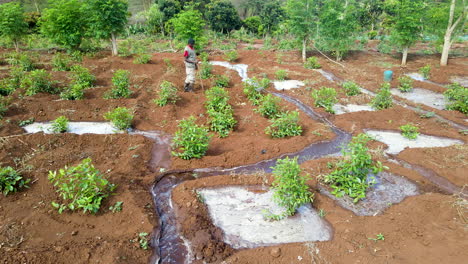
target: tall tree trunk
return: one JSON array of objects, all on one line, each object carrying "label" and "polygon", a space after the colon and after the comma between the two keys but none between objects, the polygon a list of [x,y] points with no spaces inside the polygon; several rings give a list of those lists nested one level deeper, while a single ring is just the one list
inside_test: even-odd
[{"label": "tall tree trunk", "polygon": [[306,61],[306,57],[307,41],[307,37],[304,37],[302,43],[302,59],[305,64]]},{"label": "tall tree trunk", "polygon": [[461,13],[459,17],[454,23],[454,19],[456,0],[452,0],[451,3],[450,7],[448,24],[444,38],[444,42],[440,63],[441,66],[446,66],[448,63],[448,57],[452,42],[452,34],[455,29],[462,20],[466,19],[465,15],[467,8],[465,5],[465,1],[463,0],[462,2],[464,7],[462,14]]},{"label": "tall tree trunk", "polygon": [[18,40],[14,40],[13,42],[15,49],[17,53],[20,52],[19,45],[19,41]]},{"label": "tall tree trunk", "polygon": [[402,53],[403,53],[402,56],[403,54],[402,59],[401,66],[406,66],[408,53],[409,47],[404,47]]},{"label": "tall tree trunk", "polygon": [[111,33],[111,37],[112,49],[112,56],[114,56],[118,55],[117,42],[117,41],[116,37],[114,33]]},{"label": "tall tree trunk", "polygon": [[444,43],[441,56],[440,65],[443,66],[447,66],[448,62],[449,53],[451,46],[452,42],[451,41],[451,32],[447,32],[444,38]]}]

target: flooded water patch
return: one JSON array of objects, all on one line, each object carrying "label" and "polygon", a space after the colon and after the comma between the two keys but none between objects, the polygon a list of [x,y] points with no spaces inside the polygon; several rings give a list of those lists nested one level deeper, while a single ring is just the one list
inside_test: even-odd
[{"label": "flooded water patch", "polygon": [[[111,123],[105,122],[68,122],[68,133],[80,134],[108,134],[123,133],[122,131],[118,131],[115,127],[113,127]],[[27,133],[37,133],[42,132],[48,134],[54,133],[52,130],[52,122],[36,122],[23,127]]]},{"label": "flooded water patch", "polygon": [[382,172],[375,176],[369,176],[369,181],[371,177],[376,182],[367,191],[366,198],[355,204],[350,197],[346,196],[339,198],[330,193],[329,187],[319,185],[320,194],[321,193],[334,200],[342,207],[351,211],[360,216],[373,216],[381,213],[393,204],[399,203],[409,196],[419,195],[419,193],[417,185],[408,180],[404,177],[396,175],[386,172]]},{"label": "flooded water patch", "polygon": [[274,81],[273,83],[276,90],[281,91],[285,90],[289,90],[301,87],[305,85],[302,81],[294,80],[286,80],[284,81]]},{"label": "flooded water patch", "polygon": [[332,236],[332,229],[330,225],[320,217],[316,211],[309,205],[300,207],[295,215],[279,221],[269,221],[264,219],[263,211],[268,210],[276,214],[281,213],[284,209],[276,205],[272,199],[273,191],[262,192],[254,191],[250,188],[238,187],[223,187],[225,188],[207,189],[201,189],[198,191],[202,196],[209,210],[210,215],[215,225],[224,230],[224,240],[234,248],[249,248],[287,243],[314,241],[323,241],[330,240]]},{"label": "flooded water patch", "polygon": [[450,78],[450,81],[453,83],[458,83],[463,86],[466,87],[468,87],[468,77],[464,76],[454,76]]},{"label": "flooded water patch", "polygon": [[246,81],[248,78],[247,72],[248,66],[249,65],[243,64],[232,64],[228,62],[220,61],[210,61],[210,64],[217,66],[220,66],[225,67],[229,69],[237,71],[242,80],[242,81]]},{"label": "flooded water patch", "polygon": [[419,88],[415,88],[410,92],[404,93],[397,89],[391,89],[392,94],[420,104],[423,104],[430,107],[441,110],[445,109],[447,103],[443,94],[434,92],[429,90]]},{"label": "flooded water patch", "polygon": [[375,111],[375,109],[368,105],[359,105],[351,104],[345,105],[339,104],[335,104],[332,109],[334,110],[336,115],[338,115],[355,112],[366,111]]},{"label": "flooded water patch", "polygon": [[369,130],[365,132],[376,140],[388,145],[388,149],[385,152],[389,154],[398,154],[406,148],[424,148],[441,147],[445,147],[458,144],[463,144],[463,141],[459,140],[439,137],[426,135],[419,135],[415,140],[411,140],[404,137],[398,132],[373,130]]}]

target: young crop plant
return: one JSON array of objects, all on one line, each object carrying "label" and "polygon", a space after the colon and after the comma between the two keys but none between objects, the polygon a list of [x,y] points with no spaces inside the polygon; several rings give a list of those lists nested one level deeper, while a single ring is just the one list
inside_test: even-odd
[{"label": "young crop plant", "polygon": [[61,116],[51,122],[51,131],[55,133],[63,133],[68,131],[68,125],[69,121],[65,116]]},{"label": "young crop plant", "polygon": [[93,166],[91,158],[86,158],[81,163],[74,167],[66,167],[57,171],[49,171],[48,179],[57,189],[56,191],[62,199],[62,202],[52,202],[52,206],[57,209],[60,214],[67,209],[73,211],[82,209],[84,213],[88,212],[96,214],[100,208],[102,201],[110,195],[115,190],[116,186],[103,177],[103,175]]},{"label": "young crop plant", "polygon": [[113,86],[109,93],[105,94],[105,98],[111,99],[124,98],[129,98],[132,92],[131,93],[130,86],[130,72],[126,70],[117,70],[114,74],[112,78],[112,82]]},{"label": "young crop plant", "polygon": [[10,106],[12,99],[10,96],[0,96],[0,119],[2,119],[4,114],[7,112]]},{"label": "young crop plant", "polygon": [[228,136],[230,132],[234,130],[234,128],[237,123],[236,119],[234,118],[232,109],[230,105],[227,105],[223,110],[218,112],[219,111],[209,110],[207,111],[210,118],[209,122],[210,126],[210,130],[218,133],[220,138],[223,138]]},{"label": "young crop plant", "polygon": [[243,89],[244,93],[251,102],[255,106],[259,104],[263,96],[262,91],[263,91],[269,86],[270,82],[270,80],[266,78],[260,79],[260,80],[255,77],[243,83],[244,88]]},{"label": "young crop plant", "polygon": [[135,64],[145,64],[149,63],[149,62],[151,59],[151,54],[137,54],[134,59],[133,62]]},{"label": "young crop plant", "polygon": [[275,74],[276,79],[283,81],[281,80],[286,80],[288,77],[288,72],[285,70],[279,69],[281,70],[276,71]]},{"label": "young crop plant", "polygon": [[413,80],[409,77],[405,75],[398,78],[400,84],[398,87],[398,89],[402,92],[410,92],[413,88]]},{"label": "young crop plant", "polygon": [[228,105],[229,97],[230,99],[229,94],[224,88],[215,86],[206,91],[205,93],[207,100],[206,104],[206,108],[207,110],[211,110],[219,112],[224,110],[223,109]]},{"label": "young crop plant", "polygon": [[347,96],[353,96],[357,95],[361,93],[360,87],[355,83],[351,81],[347,81],[342,84],[342,87],[345,92]]},{"label": "young crop plant", "polygon": [[468,88],[464,87],[457,83],[452,83],[444,93],[445,97],[450,101],[450,105],[449,103],[446,108],[449,110],[456,110],[467,115],[468,115]]},{"label": "young crop plant", "polygon": [[259,113],[263,116],[269,119],[273,119],[278,117],[282,111],[280,104],[279,106],[280,98],[277,97],[270,94],[268,94],[261,99],[258,108],[254,110]]},{"label": "young crop plant", "polygon": [[233,62],[237,60],[239,56],[237,51],[235,50],[231,50],[233,51],[229,51],[225,52],[225,59],[229,61],[229,62]]},{"label": "young crop plant", "polygon": [[321,66],[319,62],[317,57],[313,56],[308,58],[307,59],[305,63],[304,62],[304,67],[308,69],[317,69],[321,68]]},{"label": "young crop plant", "polygon": [[37,69],[39,70],[34,70],[30,72],[22,79],[20,86],[22,88],[25,90],[26,95],[30,96],[41,92],[50,93],[54,93],[57,91],[53,87],[53,83],[51,79],[51,75],[43,69]]},{"label": "young crop plant", "polygon": [[67,55],[62,53],[58,53],[52,58],[52,62],[53,70],[58,71],[69,71],[71,67],[72,59]]},{"label": "young crop plant", "polygon": [[377,94],[371,103],[372,107],[379,110],[390,108],[393,104],[392,98],[390,90],[390,83],[386,82],[381,85],[381,86]]},{"label": "young crop plant", "polygon": [[132,122],[134,117],[132,113],[128,108],[124,107],[118,107],[113,110],[106,113],[104,116],[105,119],[110,121],[114,127],[118,129],[119,130],[125,130],[131,127]]},{"label": "young crop plant", "polygon": [[214,86],[222,87],[225,88],[229,87],[230,79],[230,77],[226,75],[217,75],[213,82]]},{"label": "young crop plant", "polygon": [[86,88],[92,87],[96,79],[96,77],[92,74],[91,74],[89,69],[80,65],[75,65],[70,68],[71,73],[71,77],[72,81],[71,82],[75,84],[78,84]]},{"label": "young crop plant", "polygon": [[5,196],[9,194],[10,193],[18,192],[20,189],[29,187],[28,184],[30,181],[29,179],[25,180],[16,170],[9,166],[5,167],[0,167],[0,190],[3,194]]},{"label": "young crop plant", "polygon": [[159,98],[154,100],[155,103],[159,106],[164,106],[168,104],[169,103],[174,104],[180,99],[178,95],[177,94],[177,89],[174,85],[174,84],[168,81],[163,81],[160,86],[160,89],[158,93]]},{"label": "young crop plant", "polygon": [[372,138],[365,134],[356,135],[347,146],[342,149],[343,158],[334,165],[335,170],[324,177],[324,182],[330,184],[333,190],[331,193],[337,197],[342,197],[346,194],[353,199],[354,203],[356,203],[361,199],[365,199],[367,188],[373,184],[373,180],[368,180],[368,174],[376,174],[382,171],[385,167],[378,161],[376,162],[372,160],[372,157],[366,145]]},{"label": "young crop plant", "polygon": [[275,167],[272,167],[273,170],[274,180],[272,184],[272,189],[274,190],[273,199],[276,204],[286,209],[284,212],[278,215],[268,212],[265,216],[270,219],[276,220],[280,220],[290,216],[294,215],[297,209],[298,208],[303,205],[312,202],[314,195],[310,192],[306,182],[309,178],[309,175],[301,176],[301,171],[296,157],[291,159],[287,157],[284,159],[279,159],[277,162]]},{"label": "young crop plant", "polygon": [[430,77],[431,67],[428,63],[428,65],[426,65],[420,68],[419,71],[423,77],[425,79],[429,79]]},{"label": "young crop plant", "polygon": [[84,90],[89,87],[86,87],[82,85],[84,84],[76,83],[72,82],[69,87],[68,87],[60,94],[60,98],[67,100],[80,100],[84,98]]},{"label": "young crop plant", "polygon": [[326,87],[322,87],[318,90],[314,90],[311,95],[315,101],[315,106],[325,108],[326,111],[330,113],[336,113],[333,109],[334,103],[335,105],[338,101],[337,97],[336,99],[337,94],[336,90],[333,88]]},{"label": "young crop plant", "polygon": [[16,87],[14,82],[15,81],[10,78],[4,78],[0,80],[0,95],[2,96],[6,96],[12,94],[16,89]]},{"label": "young crop plant", "polygon": [[117,202],[112,206],[109,207],[109,209],[112,213],[121,212],[122,210],[123,205],[123,201],[119,201]]},{"label": "young crop plant", "polygon": [[272,124],[265,129],[265,133],[275,138],[281,138],[293,136],[298,136],[302,134],[302,127],[298,124],[299,120],[299,111],[292,111],[290,112],[284,112],[279,115],[277,119],[270,120],[271,123]]},{"label": "young crop plant", "polygon": [[419,128],[410,123],[402,126],[400,126],[401,134],[406,138],[413,140],[417,138],[419,134],[418,129],[419,131]]},{"label": "young crop plant", "polygon": [[213,67],[208,61],[205,61],[201,63],[200,76],[201,79],[208,79],[212,77],[212,73]]},{"label": "young crop plant", "polygon": [[212,136],[208,133],[208,129],[206,127],[197,125],[195,117],[191,116],[188,118],[180,121],[178,126],[179,130],[175,134],[172,147],[176,151],[172,151],[172,155],[187,160],[194,158],[199,158],[203,157],[208,149],[209,143]]},{"label": "young crop plant", "polygon": [[35,69],[36,67],[34,59],[36,57],[35,54],[19,53],[10,53],[12,54],[8,54],[7,62],[11,65],[20,67],[22,71],[31,71]]}]

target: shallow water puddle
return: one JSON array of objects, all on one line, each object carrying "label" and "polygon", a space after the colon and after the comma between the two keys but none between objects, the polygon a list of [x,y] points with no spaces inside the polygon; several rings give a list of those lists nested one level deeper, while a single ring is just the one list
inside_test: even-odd
[{"label": "shallow water puddle", "polygon": [[274,84],[274,88],[279,91],[288,90],[289,90],[301,87],[305,85],[302,81],[294,80],[287,80],[283,81],[274,81],[273,84]]},{"label": "shallow water puddle", "polygon": [[447,101],[445,99],[444,95],[439,93],[434,92],[429,90],[419,88],[415,88],[410,92],[404,93],[397,89],[391,89],[392,94],[411,101],[418,103],[423,104],[430,107],[441,110],[445,109]]},{"label": "shallow water puddle", "polygon": [[262,211],[269,210],[273,213],[281,213],[283,209],[275,204],[272,200],[273,191],[262,192],[249,190],[243,187],[224,187],[226,188],[206,189],[197,190],[202,196],[209,210],[210,215],[213,220],[214,224],[224,231],[224,240],[234,248],[249,248],[286,243],[314,241],[323,241],[330,240],[332,236],[332,229],[330,225],[320,217],[316,211],[309,205],[300,207],[294,216],[278,221],[268,221],[264,219]]},{"label": "shallow water puddle", "polygon": [[355,112],[366,111],[376,111],[375,109],[368,105],[359,105],[351,104],[345,105],[339,104],[335,104],[332,109],[334,110],[336,115],[338,115]]},{"label": "shallow water puddle", "polygon": [[450,78],[450,81],[453,83],[458,83],[463,86],[466,87],[468,87],[468,77],[464,76],[463,77],[459,76],[454,76]]},{"label": "shallow water puddle", "polygon": [[374,178],[375,184],[367,190],[366,198],[354,204],[352,199],[346,196],[339,198],[330,193],[329,189],[319,184],[319,189],[321,193],[334,200],[342,207],[352,211],[357,215],[364,216],[369,216],[376,215],[383,212],[384,210],[392,205],[400,202],[407,197],[419,194],[417,186],[413,183],[404,177],[385,172],[383,172],[376,176],[371,176]]},{"label": "shallow water puddle", "polygon": [[463,144],[464,142],[460,140],[439,137],[426,135],[419,135],[415,140],[411,140],[404,137],[399,132],[385,131],[373,130],[369,130],[365,132],[371,136],[375,138],[376,140],[388,145],[388,149],[385,152],[389,154],[398,154],[406,148],[424,148],[441,147],[445,147],[458,144]]},{"label": "shallow water puddle", "polygon": [[327,71],[325,71],[322,69],[314,69],[314,71],[318,72],[329,81],[341,83],[342,81],[342,80],[332,73]]},{"label": "shallow water puddle", "polygon": [[220,66],[237,71],[240,76],[242,80],[242,81],[246,81],[248,78],[247,72],[248,66],[249,65],[243,64],[230,64],[229,62],[219,61],[210,61],[210,64],[217,66]]},{"label": "shallow water puddle", "polygon": [[423,74],[418,73],[414,72],[416,73],[411,73],[405,74],[409,77],[417,81],[425,82],[428,83],[439,86],[444,87],[444,85],[439,83],[434,82],[424,78],[422,75]]},{"label": "shallow water puddle", "polygon": [[[68,122],[68,133],[81,134],[79,135],[88,133],[93,134],[107,134],[124,133],[121,131],[119,131],[108,122]],[[23,127],[27,133],[37,133],[42,132],[48,134],[53,134],[52,129],[52,122],[36,122]]]}]

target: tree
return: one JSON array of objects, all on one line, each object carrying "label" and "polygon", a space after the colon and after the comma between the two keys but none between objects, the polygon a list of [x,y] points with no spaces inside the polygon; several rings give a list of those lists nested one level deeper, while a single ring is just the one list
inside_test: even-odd
[{"label": "tree", "polygon": [[304,63],[306,60],[306,54],[307,42],[312,39],[316,35],[318,23],[318,1],[314,0],[287,0],[286,10],[288,17],[287,23],[292,34],[302,41],[302,57]]},{"label": "tree", "polygon": [[284,10],[281,6],[280,3],[276,0],[272,1],[269,1],[265,3],[259,14],[260,17],[262,22],[263,30],[263,31],[267,33],[271,33],[284,18],[285,14]]},{"label": "tree", "polygon": [[354,45],[355,35],[358,29],[358,24],[355,15],[355,2],[352,0],[330,0],[325,3],[322,8],[319,15],[320,19],[319,35],[317,38],[317,46],[323,50],[333,52],[337,60],[340,61],[343,57],[351,48]]},{"label": "tree", "polygon": [[19,3],[11,2],[0,5],[0,33],[3,37],[8,39],[13,42],[15,48],[18,53],[19,51],[19,42],[23,36],[27,33],[28,25],[25,20],[24,11],[22,7]]},{"label": "tree", "polygon": [[375,30],[376,25],[379,21],[379,18],[383,13],[384,0],[362,0],[357,2],[357,13],[356,15],[358,20],[361,27],[366,28],[370,26],[370,30]]},{"label": "tree", "polygon": [[78,49],[86,32],[88,24],[87,17],[84,11],[82,2],[78,0],[51,0],[49,8],[45,9],[39,23],[41,28],[41,32],[52,41],[67,48]]},{"label": "tree", "polygon": [[158,5],[160,10],[163,14],[163,22],[165,23],[168,21],[181,11],[181,7],[179,2],[175,0],[158,0]]},{"label": "tree", "polygon": [[204,29],[205,23],[202,17],[202,14],[197,10],[192,9],[194,8],[189,8],[189,9],[182,11],[169,21],[169,22],[177,36],[178,40],[186,40],[192,38],[196,41],[196,45],[198,46],[202,45],[204,39],[202,35]]},{"label": "tree", "polygon": [[423,0],[391,0],[386,3],[385,10],[388,15],[389,23],[391,31],[390,40],[398,47],[402,49],[402,66],[406,66],[408,51],[411,46],[415,44],[415,42],[421,38],[422,29],[423,23],[422,19],[424,15],[425,9]]},{"label": "tree", "polygon": [[149,32],[151,33],[155,33],[160,32],[164,35],[164,14],[160,9],[159,5],[157,4],[152,4],[148,11],[142,11],[143,15],[146,20],[147,27]]},{"label": "tree", "polygon": [[427,31],[437,36],[443,45],[440,63],[441,66],[446,66],[448,63],[449,52],[455,38],[457,36],[466,32],[466,26],[468,19],[468,7],[465,0],[446,0],[439,2],[435,2],[428,11],[428,21],[431,26],[427,27]]},{"label": "tree", "polygon": [[258,34],[259,32],[259,28],[261,24],[261,20],[259,16],[252,16],[250,17],[249,17],[244,20],[243,21],[243,26],[249,31],[255,34]]},{"label": "tree", "polygon": [[235,29],[239,29],[241,25],[241,21],[239,16],[235,8],[231,2],[224,0],[220,1],[213,1],[208,7],[208,11],[206,15],[207,19],[209,22],[213,30],[222,32],[227,33]]},{"label": "tree", "polygon": [[97,38],[106,39],[110,39],[112,43],[112,55],[118,55],[117,44],[117,35],[122,32],[123,32],[127,23],[128,3],[126,0],[88,0],[87,5],[88,13],[90,17],[90,25],[89,23],[90,30]]},{"label": "tree", "polygon": [[244,9],[244,17],[257,16],[259,15],[261,10],[263,9],[265,2],[266,1],[260,0],[247,0],[241,4],[240,7]]}]

